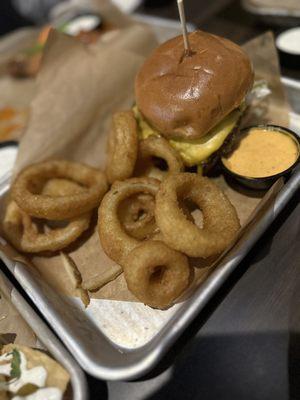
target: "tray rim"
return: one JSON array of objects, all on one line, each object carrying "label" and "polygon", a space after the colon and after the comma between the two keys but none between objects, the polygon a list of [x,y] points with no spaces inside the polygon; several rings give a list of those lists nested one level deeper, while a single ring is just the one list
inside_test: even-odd
[{"label": "tray rim", "polygon": [[73,400],[88,400],[88,388],[86,378],[82,370],[79,365],[64,346],[33,309],[8,277],[0,269],[0,277],[7,286],[8,286],[11,293],[10,301],[13,306],[26,322],[32,330],[38,339],[55,359],[63,365],[70,375],[71,384],[73,391]]}]

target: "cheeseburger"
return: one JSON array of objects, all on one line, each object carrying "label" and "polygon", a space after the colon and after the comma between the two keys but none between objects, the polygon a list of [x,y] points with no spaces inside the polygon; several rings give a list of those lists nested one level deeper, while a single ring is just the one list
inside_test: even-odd
[{"label": "cheeseburger", "polygon": [[165,137],[169,142],[180,154],[187,167],[198,166],[202,169],[211,166],[226,149],[231,141],[232,134],[237,131],[245,105],[245,97],[252,87],[254,76],[250,60],[242,48],[227,39],[201,31],[188,34],[191,52],[188,56],[184,52],[182,36],[176,37],[159,46],[144,63],[136,76],[135,87],[136,104],[134,111],[140,130],[140,138],[144,139],[152,135]]}]

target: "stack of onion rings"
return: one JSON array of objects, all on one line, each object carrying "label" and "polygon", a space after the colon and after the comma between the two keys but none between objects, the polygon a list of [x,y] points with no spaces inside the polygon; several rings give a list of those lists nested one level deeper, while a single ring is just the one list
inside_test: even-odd
[{"label": "stack of onion rings", "polygon": [[4,232],[9,241],[20,251],[33,253],[61,250],[73,242],[89,227],[92,209],[98,206],[108,187],[105,175],[100,171],[82,164],[68,161],[56,160],[32,165],[23,170],[17,177],[13,184],[9,200],[2,223]]},{"label": "stack of onion rings", "polygon": [[126,258],[123,265],[125,277],[129,290],[140,300],[145,304],[155,308],[165,309],[171,305],[187,288],[191,279],[191,270],[189,264],[188,259],[185,255],[170,248],[164,243],[160,241],[150,241],[143,242],[143,243],[133,249]]},{"label": "stack of onion rings", "polygon": [[[3,222],[3,230],[10,242],[19,250],[25,252],[34,253],[46,251],[55,251],[60,250],[76,240],[89,226],[90,223],[91,213],[87,213],[67,221],[67,225],[62,227],[57,227],[53,229],[43,224],[44,232],[40,232],[34,220],[17,205],[12,199],[7,206]],[[71,181],[60,179],[54,179],[48,181],[41,192],[45,195],[55,197],[59,196],[72,195],[72,193],[81,193],[85,190],[81,186]]]},{"label": "stack of onion rings", "polygon": [[134,115],[132,111],[126,111],[114,114],[112,124],[112,128],[108,140],[108,156],[106,172],[109,183],[113,183],[117,180],[123,180],[132,176],[137,158],[138,144],[138,137],[137,124]]},{"label": "stack of onion rings", "polygon": [[[207,178],[191,173],[181,173],[168,176],[162,183],[156,197],[156,206],[155,211],[156,221],[165,241],[170,247],[182,252],[191,257],[199,257],[206,258],[222,252],[231,243],[240,227],[239,220],[235,209],[221,190],[212,182]],[[188,220],[178,205],[180,200],[188,199],[194,202],[201,209],[203,216],[203,228],[199,228],[196,224]]]},{"label": "stack of onion rings", "polygon": [[[63,160],[54,160],[31,165],[24,169],[17,177],[12,186],[11,193],[12,198],[18,205],[21,209],[31,216],[41,218],[52,220],[64,220],[76,217],[90,211],[94,208],[98,206],[108,187],[105,175],[100,171],[82,164]],[[86,190],[82,192],[55,197],[41,194],[41,190],[46,181],[53,178],[66,179],[73,181],[83,186]]]},{"label": "stack of onion rings", "polygon": [[140,194],[146,194],[155,197],[159,187],[159,181],[152,178],[142,177],[144,178],[133,178],[120,182],[115,182],[108,193],[104,197],[98,211],[98,232],[103,249],[109,257],[121,265],[124,259],[141,241],[128,234],[122,225],[118,215],[120,206],[123,201],[132,196]]},{"label": "stack of onion rings", "polygon": [[[222,191],[210,180],[193,173],[184,173],[184,162],[177,152],[163,137],[151,136],[137,142],[137,126],[130,120],[133,116],[131,112],[115,114],[113,121],[113,129],[109,138],[109,152],[107,172],[109,182],[113,182],[111,189],[104,197],[98,212],[98,231],[103,250],[112,259],[123,267],[128,288],[139,300],[152,307],[163,308],[170,306],[189,284],[190,270],[187,257],[197,257],[206,258],[218,255],[232,242],[240,226],[236,211]],[[197,226],[190,205],[199,207],[203,217],[203,227]],[[167,165],[162,168],[156,161],[162,161]],[[159,275],[158,270],[165,271]]]}]

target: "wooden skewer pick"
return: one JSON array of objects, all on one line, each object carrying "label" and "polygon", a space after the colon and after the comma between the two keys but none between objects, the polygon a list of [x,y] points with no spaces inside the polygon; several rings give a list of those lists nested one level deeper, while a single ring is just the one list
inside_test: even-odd
[{"label": "wooden skewer pick", "polygon": [[184,42],[185,54],[186,56],[190,56],[192,54],[188,38],[188,34],[186,24],[186,20],[185,16],[184,5],[183,0],[177,0],[178,7],[181,24],[183,37]]}]

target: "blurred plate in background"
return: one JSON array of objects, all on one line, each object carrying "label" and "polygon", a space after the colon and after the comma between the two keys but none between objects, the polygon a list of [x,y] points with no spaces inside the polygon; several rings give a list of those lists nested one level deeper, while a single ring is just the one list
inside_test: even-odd
[{"label": "blurred plate in background", "polygon": [[130,13],[134,11],[142,2],[142,0],[112,0],[112,4],[113,2],[118,8],[119,6],[120,10],[126,13]]},{"label": "blurred plate in background", "polygon": [[257,15],[262,17],[265,21],[269,23],[273,23],[277,25],[294,25],[300,22],[300,1],[298,0],[242,0],[242,4],[245,9],[249,12]]}]

